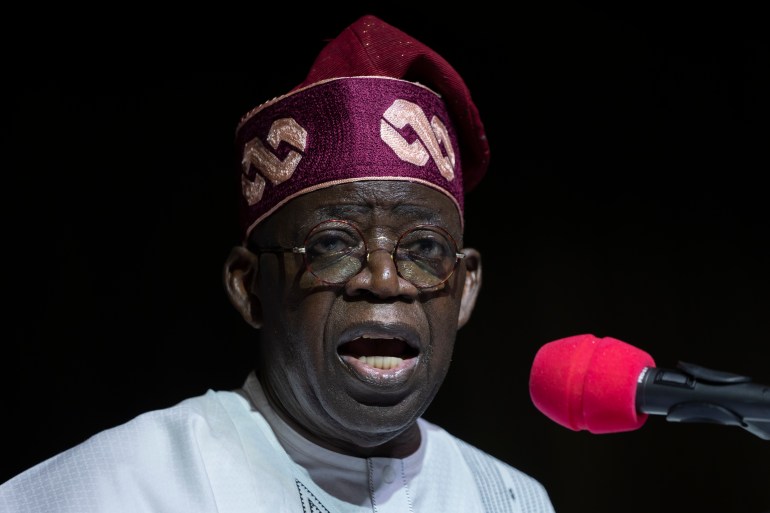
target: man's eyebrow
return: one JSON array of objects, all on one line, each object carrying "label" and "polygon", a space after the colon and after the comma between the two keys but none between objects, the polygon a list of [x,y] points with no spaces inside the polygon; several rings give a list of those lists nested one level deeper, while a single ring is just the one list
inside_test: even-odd
[{"label": "man's eyebrow", "polygon": [[337,204],[323,206],[317,210],[317,214],[321,217],[332,218],[344,217],[346,213],[365,213],[371,211],[371,208],[365,205],[352,203],[342,204],[337,203]]},{"label": "man's eyebrow", "polygon": [[423,206],[411,204],[402,204],[394,207],[393,212],[400,215],[416,218],[429,222],[433,222],[441,219],[441,217],[437,210]]}]

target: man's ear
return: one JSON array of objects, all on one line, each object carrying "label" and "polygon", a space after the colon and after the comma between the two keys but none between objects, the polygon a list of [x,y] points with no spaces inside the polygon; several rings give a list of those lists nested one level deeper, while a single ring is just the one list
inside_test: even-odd
[{"label": "man's ear", "polygon": [[469,319],[475,305],[478,294],[481,284],[481,256],[479,252],[472,248],[465,248],[461,251],[466,255],[462,262],[465,267],[466,271],[458,319],[458,329],[464,326]]},{"label": "man's ear", "polygon": [[223,275],[224,285],[228,296],[232,304],[240,313],[246,322],[255,328],[261,328],[263,320],[261,302],[253,290],[255,285],[258,267],[258,257],[243,246],[234,246],[224,264]]}]

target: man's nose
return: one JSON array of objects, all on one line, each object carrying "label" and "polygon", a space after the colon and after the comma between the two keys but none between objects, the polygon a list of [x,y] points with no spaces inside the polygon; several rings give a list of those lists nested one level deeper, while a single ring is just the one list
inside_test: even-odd
[{"label": "man's nose", "polygon": [[369,293],[381,299],[395,298],[400,296],[411,299],[417,297],[418,289],[410,282],[399,275],[391,253],[381,248],[369,252],[361,270],[346,283],[346,293],[353,296]]}]

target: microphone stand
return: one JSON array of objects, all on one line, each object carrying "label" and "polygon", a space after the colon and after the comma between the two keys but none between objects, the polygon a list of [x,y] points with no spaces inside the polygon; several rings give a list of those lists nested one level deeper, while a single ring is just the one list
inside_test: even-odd
[{"label": "microphone stand", "polygon": [[642,412],[650,414],[665,415],[668,422],[698,422],[740,427],[764,440],[770,440],[770,386],[754,383],[750,377],[710,369],[690,363],[678,362],[677,370],[647,367],[638,378],[637,409]]}]

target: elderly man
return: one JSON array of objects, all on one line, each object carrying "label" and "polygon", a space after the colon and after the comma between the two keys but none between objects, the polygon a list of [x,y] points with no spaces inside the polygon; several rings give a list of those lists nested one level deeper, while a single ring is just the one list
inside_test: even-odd
[{"label": "elderly man", "polygon": [[247,112],[237,128],[243,239],[232,251],[223,271],[228,297],[247,322],[260,330],[257,367],[237,391],[211,391],[105,431],[0,485],[0,509],[4,512],[399,512],[553,512],[553,507],[543,486],[531,477],[459,439],[421,417],[437,393],[449,369],[456,332],[470,317],[481,282],[480,253],[463,245],[464,194],[479,182],[488,165],[488,148],[482,123],[463,80],[443,58],[415,39],[376,18],[365,15],[324,47],[304,81],[288,93]]}]

